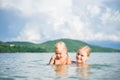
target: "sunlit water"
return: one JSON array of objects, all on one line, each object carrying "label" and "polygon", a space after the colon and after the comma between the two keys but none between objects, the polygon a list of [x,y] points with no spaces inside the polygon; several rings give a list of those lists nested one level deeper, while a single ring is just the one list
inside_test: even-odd
[{"label": "sunlit water", "polygon": [[[49,60],[53,53],[20,53],[22,54],[16,53],[12,53],[14,54],[8,53],[1,53],[0,56],[0,80],[120,80],[120,53],[92,53],[90,58],[88,62],[86,63],[89,63],[89,66],[81,68],[82,67],[77,67],[76,64],[68,65],[56,65],[58,66],[47,65],[49,61]],[[73,61],[75,61],[75,53],[70,53],[70,56]]]}]

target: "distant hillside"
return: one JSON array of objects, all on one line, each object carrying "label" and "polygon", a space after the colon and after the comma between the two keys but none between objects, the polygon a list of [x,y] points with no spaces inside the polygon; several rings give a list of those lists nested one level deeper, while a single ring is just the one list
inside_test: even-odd
[{"label": "distant hillside", "polygon": [[40,47],[37,47],[37,44],[32,43],[28,42],[0,42],[0,52],[3,53],[10,52],[8,53],[13,52],[46,52],[46,50]]},{"label": "distant hillside", "polygon": [[65,42],[65,43],[67,47],[69,52],[76,52],[79,47],[86,45],[90,46],[90,47],[93,53],[94,52],[120,52],[120,50],[110,48],[106,48],[98,46],[94,46],[78,40],[66,39],[59,39],[57,40],[53,40],[45,42],[40,44],[36,44],[28,42],[0,42],[0,50],[1,54],[3,52],[54,52],[54,46],[56,42],[61,41]]},{"label": "distant hillside", "polygon": [[28,42],[7,42],[3,44],[9,44],[7,45],[13,44],[19,46],[30,46],[34,45],[34,43]]},{"label": "distant hillside", "polygon": [[89,44],[99,46],[103,47],[107,47],[115,49],[119,49],[120,51],[120,41],[89,41],[91,42],[86,42]]},{"label": "distant hillside", "polygon": [[110,48],[106,48],[98,46],[94,46],[86,43],[78,40],[66,39],[60,39],[56,40],[48,41],[39,45],[43,48],[46,48],[46,51],[50,52],[54,51],[54,46],[56,42],[61,41],[65,42],[67,46],[69,52],[76,52],[78,48],[82,46],[87,45],[91,48],[92,52],[120,52],[120,50]]}]

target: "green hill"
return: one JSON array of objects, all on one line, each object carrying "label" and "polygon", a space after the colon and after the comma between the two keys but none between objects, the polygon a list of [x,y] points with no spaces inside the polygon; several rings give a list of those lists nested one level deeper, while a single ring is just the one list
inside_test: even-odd
[{"label": "green hill", "polygon": [[35,46],[38,45],[33,43],[27,42],[0,42],[0,52],[3,53],[10,52],[8,53],[13,52],[46,52],[46,50],[40,47]]},{"label": "green hill", "polygon": [[65,42],[69,52],[76,52],[78,48],[82,47],[80,46],[88,45],[91,49],[92,52],[120,52],[120,50],[118,50],[110,48],[105,48],[103,47],[90,45],[84,42],[78,40],[66,39],[59,39],[57,40],[48,41],[39,45],[41,46],[41,47],[45,49],[46,47],[46,51],[51,52],[55,51],[54,50],[54,46],[56,42],[61,41]]},{"label": "green hill", "polygon": [[65,43],[67,47],[69,52],[75,52],[79,47],[84,45],[88,45],[88,44],[81,41],[69,39],[60,39],[56,40],[48,41],[39,45],[43,48],[47,48],[45,49],[49,52],[53,52],[54,50],[54,46],[56,42],[61,41],[65,42]]},{"label": "green hill", "polygon": [[105,48],[103,47],[90,45],[84,42],[78,40],[66,39],[59,39],[57,40],[53,40],[45,42],[40,44],[36,44],[28,42],[1,42],[0,40],[0,51],[1,53],[6,52],[54,52],[54,46],[56,42],[61,41],[65,42],[65,43],[67,47],[69,52],[76,52],[78,48],[82,46],[87,45],[91,48],[92,52],[120,52],[120,50],[118,50],[110,48]]}]

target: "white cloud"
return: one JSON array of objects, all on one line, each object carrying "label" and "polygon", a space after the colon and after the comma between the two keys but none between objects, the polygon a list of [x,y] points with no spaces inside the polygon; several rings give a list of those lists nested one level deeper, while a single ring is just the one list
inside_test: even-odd
[{"label": "white cloud", "polygon": [[100,12],[100,8],[98,6],[94,5],[88,5],[87,8],[88,12],[90,12],[90,14],[92,17],[98,15]]},{"label": "white cloud", "polygon": [[20,33],[20,34],[17,38],[13,38],[12,40],[23,41],[38,42],[41,38],[41,36],[39,32],[40,29],[39,29],[38,25],[29,23],[27,24],[26,25]]},{"label": "white cloud", "polygon": [[[84,0],[35,0],[37,1],[31,0],[1,0],[0,3],[0,9],[8,9],[13,10],[18,13],[19,16],[29,19],[23,27],[23,28],[20,33],[14,40],[30,41],[35,42],[45,41],[50,39],[65,38],[69,38],[83,40],[111,40],[120,41],[120,38],[117,36],[120,36],[120,31],[119,33],[118,28],[120,25],[120,14],[119,10],[115,10],[103,5],[104,1],[105,0],[93,1],[93,2],[90,0],[82,1]],[[104,7],[105,11],[102,10]],[[109,24],[109,28],[108,26]]]},{"label": "white cloud", "polygon": [[109,21],[112,22],[120,22],[120,11],[117,10],[117,11],[110,8],[106,8],[106,12],[104,13],[103,14],[101,18],[101,19],[103,22],[104,23]]}]

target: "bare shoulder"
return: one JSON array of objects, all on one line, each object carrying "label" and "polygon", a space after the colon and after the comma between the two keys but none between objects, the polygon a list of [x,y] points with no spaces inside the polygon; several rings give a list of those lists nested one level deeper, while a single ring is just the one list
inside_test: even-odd
[{"label": "bare shoulder", "polygon": [[67,64],[72,64],[72,62],[70,58],[71,57],[67,57]]}]

